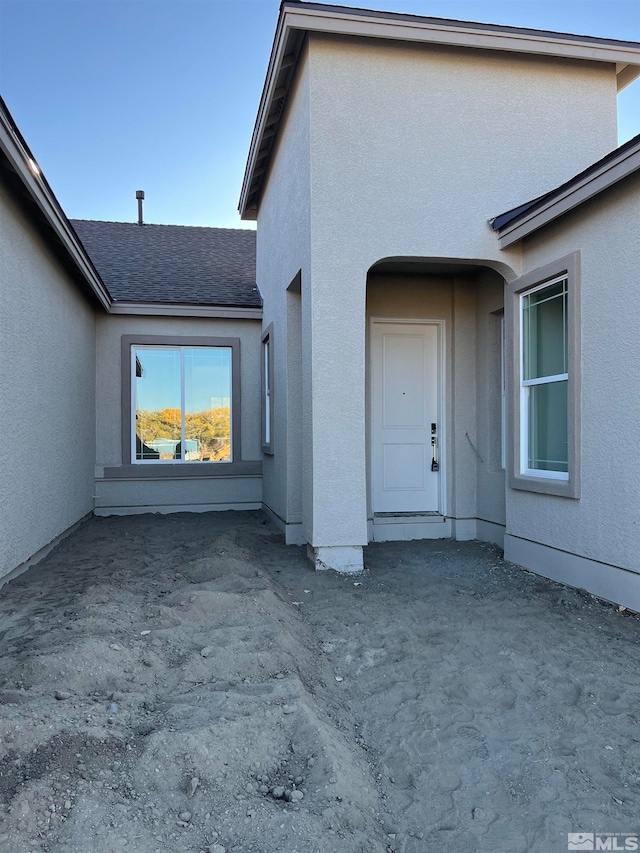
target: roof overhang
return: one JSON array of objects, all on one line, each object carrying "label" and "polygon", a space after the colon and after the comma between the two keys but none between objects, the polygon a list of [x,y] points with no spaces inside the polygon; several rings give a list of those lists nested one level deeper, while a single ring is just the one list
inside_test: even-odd
[{"label": "roof overhang", "polygon": [[0,150],[4,155],[10,167],[22,184],[31,202],[35,204],[45,221],[92,292],[104,308],[108,310],[111,303],[110,295],[41,171],[6,107],[0,98]]},{"label": "roof overhang", "polygon": [[113,301],[109,310],[109,314],[148,316],[192,317],[209,318],[241,319],[258,320],[262,319],[263,313],[262,308],[258,307],[230,306],[221,306],[202,304],[176,303],[162,303]]},{"label": "roof overhang", "polygon": [[524,205],[522,214],[518,214],[502,226],[497,224],[502,217],[497,217],[489,223],[497,233],[500,247],[504,249],[524,238],[640,169],[640,137],[631,145],[625,145],[605,158],[602,162],[589,169],[569,182],[528,205]]},{"label": "roof overhang", "polygon": [[553,32],[360,9],[284,0],[281,7],[264,86],[252,137],[240,198],[239,209],[243,219],[256,219],[260,195],[269,165],[270,157],[305,36],[309,33],[326,33],[348,36],[387,39],[466,48],[493,50],[606,63],[615,66],[619,91],[640,76],[640,43]]}]

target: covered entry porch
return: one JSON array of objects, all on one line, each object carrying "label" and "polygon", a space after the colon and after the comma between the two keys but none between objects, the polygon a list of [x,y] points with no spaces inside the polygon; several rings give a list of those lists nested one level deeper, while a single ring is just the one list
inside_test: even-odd
[{"label": "covered entry porch", "polygon": [[366,308],[366,387],[367,529],[368,541],[452,538],[460,540],[477,539],[503,544],[505,517],[504,432],[505,409],[503,355],[504,278],[498,271],[483,263],[409,258],[385,259],[373,265],[367,275]]},{"label": "covered entry porch", "polygon": [[354,573],[363,569],[362,549],[368,542],[444,538],[487,541],[503,546],[505,526],[505,486],[504,301],[505,281],[516,277],[506,265],[490,260],[397,256],[388,256],[361,266],[351,257],[348,279],[339,259],[327,260],[302,285],[301,362],[302,420],[289,405],[289,441],[300,424],[302,500],[299,544],[308,543],[308,555],[316,567]]}]

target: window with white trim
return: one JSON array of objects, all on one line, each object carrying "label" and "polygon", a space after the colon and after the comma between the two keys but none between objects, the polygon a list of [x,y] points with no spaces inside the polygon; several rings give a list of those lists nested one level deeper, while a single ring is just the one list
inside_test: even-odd
[{"label": "window with white trim", "polygon": [[273,428],[274,420],[273,397],[274,374],[273,357],[273,324],[270,324],[262,337],[262,452],[269,455],[273,454]]},{"label": "window with white trim", "polygon": [[131,461],[137,463],[179,463],[192,462],[227,463],[233,460],[232,430],[232,346],[165,346],[151,345],[131,345]]},{"label": "window with white trim", "polygon": [[520,471],[524,474],[567,481],[569,459],[568,442],[568,278],[561,276],[520,294],[520,364],[521,450]]},{"label": "window with white trim", "polygon": [[581,493],[581,295],[580,251],[575,252],[530,271],[508,284],[506,292],[506,356],[505,360],[508,422],[507,468],[510,488],[577,499]]}]

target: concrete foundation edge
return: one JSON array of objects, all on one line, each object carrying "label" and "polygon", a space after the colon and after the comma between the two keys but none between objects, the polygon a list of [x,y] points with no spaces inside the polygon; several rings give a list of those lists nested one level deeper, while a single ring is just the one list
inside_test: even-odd
[{"label": "concrete foundation edge", "polygon": [[307,545],[307,555],[317,570],[333,570],[340,573],[349,574],[362,572],[364,568],[362,546],[315,546]]},{"label": "concrete foundation edge", "polygon": [[623,605],[636,612],[640,612],[640,574],[538,543],[508,534],[505,537],[505,559],[543,576],[567,585],[586,590],[600,598],[619,605]]},{"label": "concrete foundation edge", "polygon": [[399,524],[379,522],[373,524],[370,520],[368,526],[369,542],[406,541],[451,538],[457,541],[467,541],[476,540],[492,543],[504,548],[505,527],[501,524],[480,519],[472,518],[443,518],[439,520],[431,520]]},{"label": "concrete foundation edge", "polygon": [[261,503],[251,502],[246,503],[239,502],[235,503],[190,504],[135,506],[111,506],[97,507],[94,512],[95,516],[102,517],[114,515],[120,516],[155,513],[162,514],[168,514],[186,512],[199,513],[217,511],[240,510],[259,510],[263,507]]},{"label": "concrete foundation edge", "polygon": [[285,544],[290,545],[306,545],[306,540],[303,534],[302,523],[287,523],[267,505],[263,503],[261,508],[265,514],[278,528],[284,534],[285,540]]}]

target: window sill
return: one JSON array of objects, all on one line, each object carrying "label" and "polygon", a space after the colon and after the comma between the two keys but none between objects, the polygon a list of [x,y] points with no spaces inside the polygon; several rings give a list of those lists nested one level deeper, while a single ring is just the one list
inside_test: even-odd
[{"label": "window sill", "polygon": [[509,487],[515,490],[528,491],[537,493],[574,499],[580,499],[580,484],[571,479],[564,479],[549,477],[538,477],[521,474],[509,476]]},{"label": "window sill", "polygon": [[250,476],[262,476],[262,460],[257,460],[225,463],[201,463],[197,462],[157,464],[152,463],[136,464],[126,464],[118,466],[104,467],[103,479],[165,479],[169,480],[182,479],[215,478]]}]

